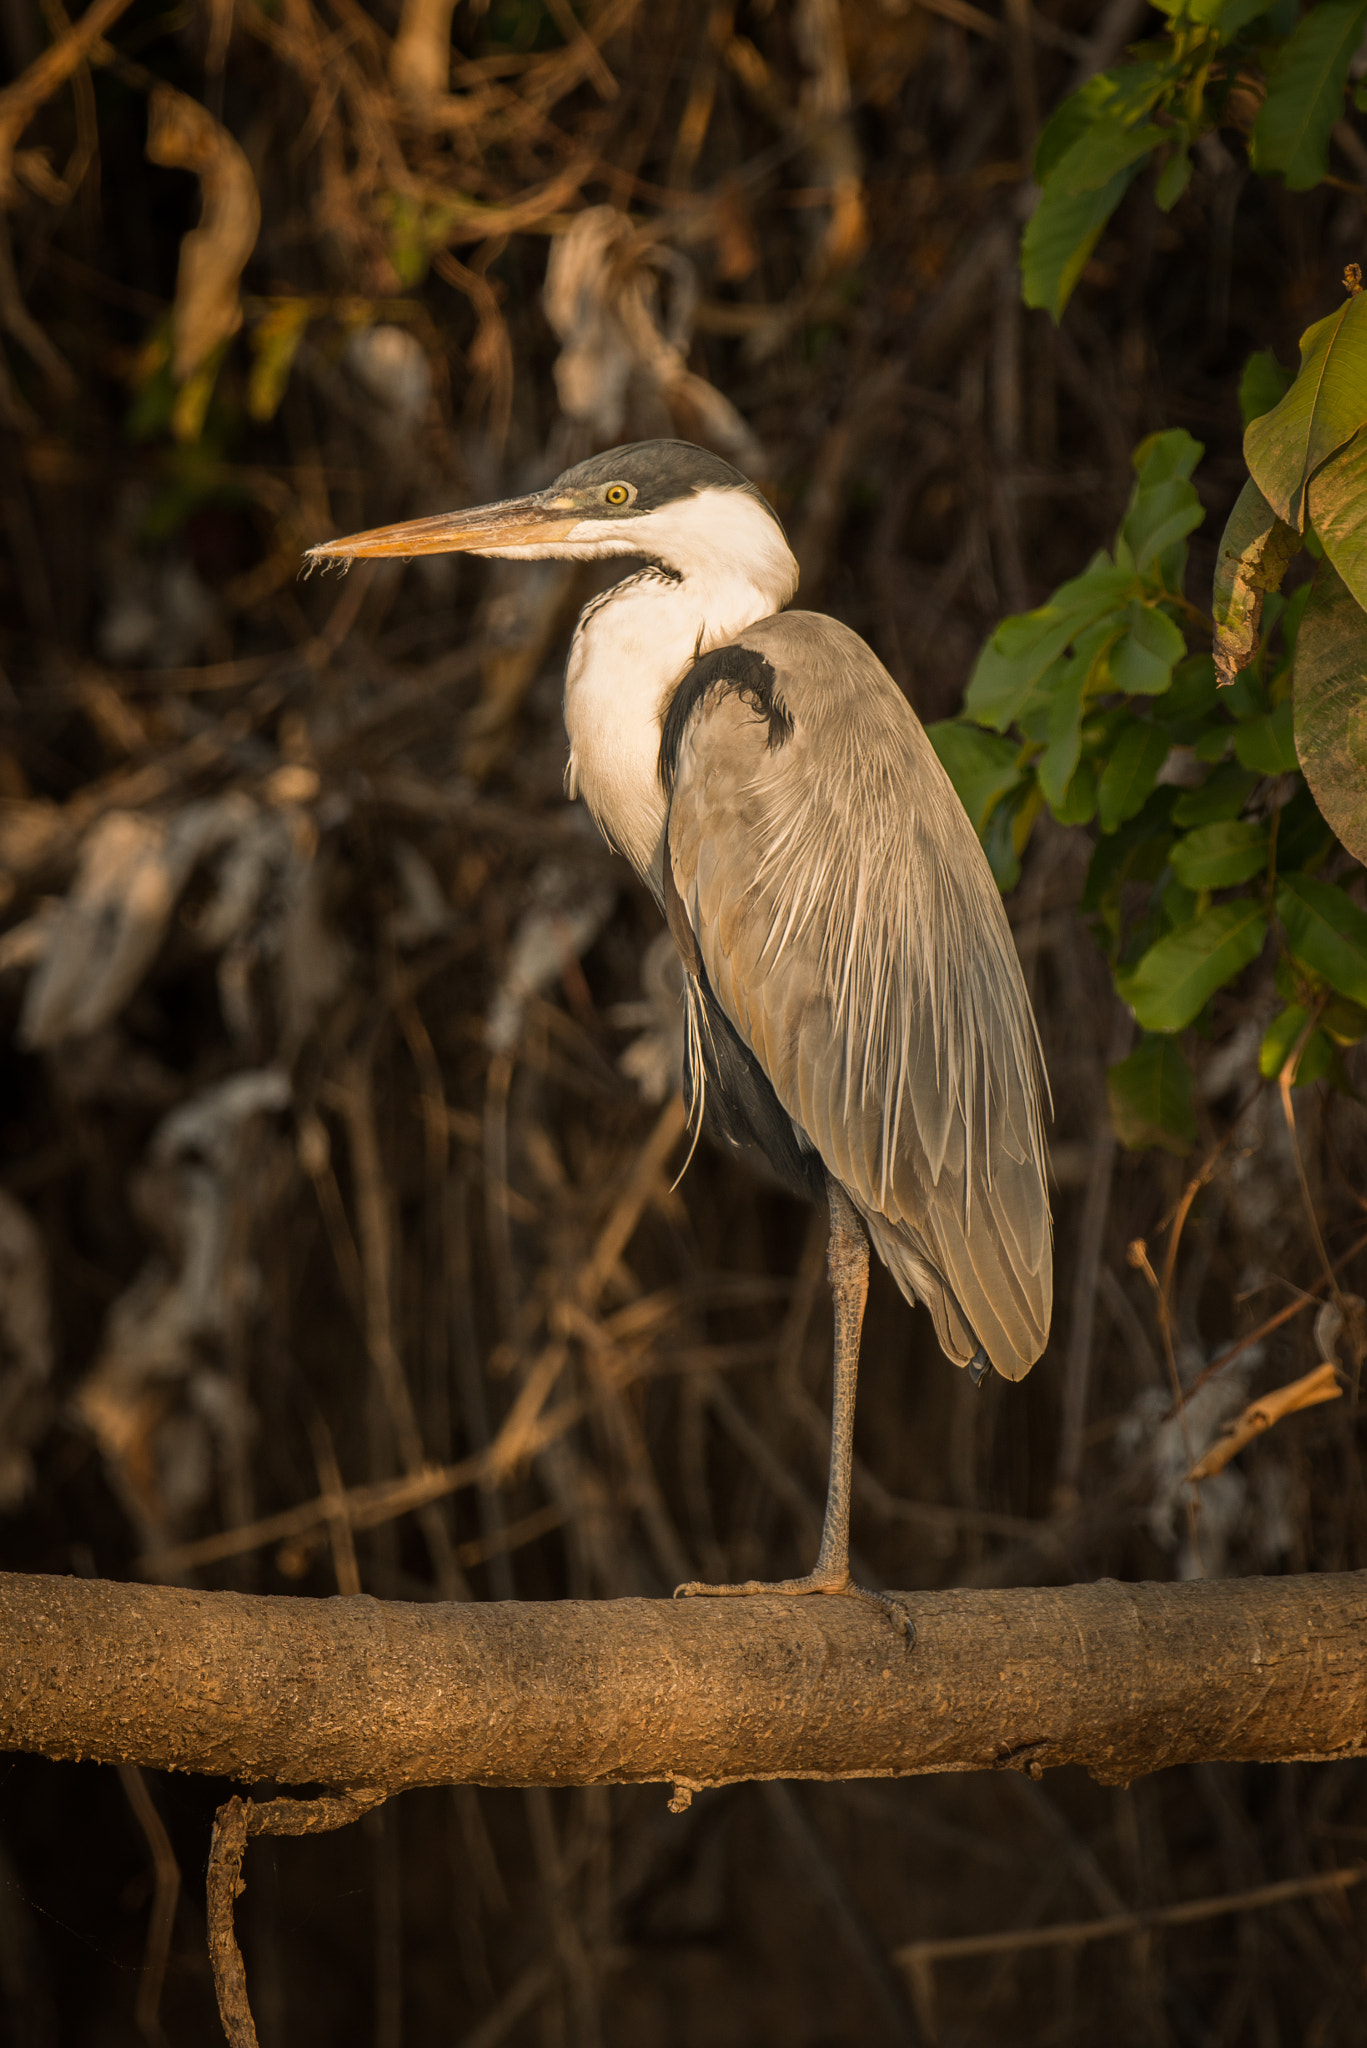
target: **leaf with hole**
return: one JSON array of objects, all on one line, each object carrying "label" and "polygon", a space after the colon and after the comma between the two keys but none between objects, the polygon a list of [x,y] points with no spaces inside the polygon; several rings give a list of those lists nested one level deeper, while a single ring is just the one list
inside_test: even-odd
[{"label": "leaf with hole", "polygon": [[1255,657],[1259,649],[1259,632],[1265,595],[1278,587],[1301,543],[1297,531],[1278,516],[1251,477],[1245,484],[1227,522],[1218,551],[1213,593],[1215,629],[1213,654],[1220,682],[1228,685]]},{"label": "leaf with hole", "polygon": [[1367,917],[1340,888],[1300,873],[1283,876],[1276,891],[1276,906],[1292,955],[1353,1002],[1367,1004]]},{"label": "leaf with hole", "polygon": [[1120,1140],[1131,1150],[1157,1146],[1180,1155],[1188,1152],[1197,1135],[1192,1102],[1192,1073],[1176,1039],[1168,1035],[1146,1036],[1126,1059],[1110,1067],[1107,1074],[1107,1097],[1112,1123]]},{"label": "leaf with hole", "polygon": [[1211,995],[1234,978],[1260,953],[1267,931],[1267,919],[1260,905],[1244,899],[1215,905],[1150,947],[1134,968],[1116,974],[1117,986],[1143,1028],[1156,1031],[1180,1030],[1193,1021]]}]

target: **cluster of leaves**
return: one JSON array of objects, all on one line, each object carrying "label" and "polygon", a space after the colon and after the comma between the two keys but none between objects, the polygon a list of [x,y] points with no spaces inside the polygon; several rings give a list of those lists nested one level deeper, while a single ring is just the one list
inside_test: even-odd
[{"label": "cluster of leaves", "polygon": [[[1333,126],[1344,117],[1352,64],[1367,27],[1367,0],[1320,0],[1302,13],[1294,0],[1154,0],[1169,22],[1163,35],[1132,48],[1127,61],[1095,76],[1059,105],[1040,135],[1033,168],[1042,193],[1022,242],[1022,277],[1025,302],[1060,316],[1096,242],[1131,182],[1151,160],[1156,165],[1155,199],[1165,212],[1176,204],[1191,177],[1191,146],[1204,133],[1218,126],[1244,135],[1254,170],[1281,175],[1291,190],[1305,190],[1324,181]],[[1362,86],[1352,86],[1354,105],[1365,104]]]},{"label": "cluster of leaves", "polygon": [[1140,1043],[1110,1075],[1112,1115],[1125,1142],[1184,1151],[1196,1137],[1191,1068],[1180,1036],[1192,1027],[1208,1036],[1219,1028],[1221,997],[1275,938],[1278,1006],[1263,1036],[1258,1066],[1267,1078],[1289,1069],[1298,1084],[1326,1076],[1343,1084],[1338,1049],[1367,1035],[1367,919],[1344,885],[1356,872],[1298,769],[1292,688],[1303,654],[1312,587],[1261,594],[1263,639],[1244,648],[1235,680],[1222,688],[1211,651],[1215,626],[1184,594],[1188,538],[1205,516],[1191,478],[1203,448],[1183,430],[1153,435],[1135,451],[1136,486],[1115,543],[1036,611],[1006,619],[980,654],[960,718],[931,728],[931,738],[986,846],[1001,887],[1012,886],[1033,824],[1046,806],[1060,823],[1097,830],[1082,902],[1111,959],[1116,987],[1142,1027]]}]

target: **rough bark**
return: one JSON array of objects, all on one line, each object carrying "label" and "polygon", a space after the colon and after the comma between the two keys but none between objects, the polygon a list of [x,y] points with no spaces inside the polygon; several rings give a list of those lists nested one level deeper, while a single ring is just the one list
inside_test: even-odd
[{"label": "rough bark", "polygon": [[917,1637],[909,1649],[874,1610],[839,1598],[397,1605],[362,1596],[318,1601],[0,1574],[0,1747],[285,1783],[401,1789],[450,1782],[510,1786],[667,1781],[686,1787],[757,1778],[884,1776],[1008,1766],[1030,1770],[1079,1763],[1108,1783],[1192,1760],[1343,1758],[1367,1753],[1367,1572],[1271,1579],[906,1594]]}]

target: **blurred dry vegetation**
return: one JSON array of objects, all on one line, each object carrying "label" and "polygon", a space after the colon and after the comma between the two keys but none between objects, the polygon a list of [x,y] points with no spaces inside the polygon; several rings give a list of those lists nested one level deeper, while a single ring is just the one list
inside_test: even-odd
[{"label": "blurred dry vegetation", "polygon": [[[1098,247],[1060,329],[1020,308],[1015,261],[1039,116],[1147,27],[1137,0],[755,0],[464,0],[97,0],[74,32],[60,0],[2,0],[0,124],[0,1007],[0,1558],[12,1569],[407,1600],[664,1594],[677,1580],[806,1568],[824,1493],[828,1337],[822,1223],[700,1148],[682,1182],[674,1001],[654,907],[563,798],[559,663],[593,570],[438,559],[300,583],[300,550],[328,535],[530,488],[600,445],[667,432],[708,442],[764,481],[801,556],[803,599],[864,633],[927,721],[953,713],[984,634],[1078,570],[1115,529],[1141,434],[1180,424],[1207,445],[1190,589],[1207,604],[1215,535],[1242,480],[1236,381],[1250,348],[1293,349],[1363,247],[1365,152],[1313,193],[1248,179],[1237,140],[1205,139],[1187,196],[1164,218],[1141,180]],[[1169,1905],[1351,1863],[1367,1840],[1367,1776],[1358,1765],[1177,1772],[1117,1792],[1060,1776],[730,1790],[668,1814],[663,1790],[411,1795],[339,1837],[255,1846],[239,1921],[265,2045],[593,2042],[1348,2044],[1362,2039],[1363,1891],[1318,1895],[1154,1934],[893,1972],[897,1944]],[[973,1392],[879,1273],[865,1331],[853,1540],[862,1576],[895,1587],[1367,1565],[1356,1394],[1283,1420],[1189,1498],[1185,1470],[1252,1396],[1352,1354],[1330,1313],[1281,1100],[1246,1084],[1275,995],[1256,980],[1198,1070],[1201,1146],[1188,1162],[1116,1148],[1103,1087],[1129,1029],[1077,905],[1088,834],[1040,828],[1009,906],[1053,1076],[1059,1304],[1051,1348],[1026,1384]],[[17,2045],[216,2040],[198,1881],[217,1787],[11,1758],[0,1775],[0,2034]],[[1331,1260],[1363,1231],[1367,1128],[1355,1099],[1295,1092],[1304,1182]],[[1126,1248],[1144,1238],[1185,1382],[1259,1330],[1174,1419],[1161,1302]]]}]

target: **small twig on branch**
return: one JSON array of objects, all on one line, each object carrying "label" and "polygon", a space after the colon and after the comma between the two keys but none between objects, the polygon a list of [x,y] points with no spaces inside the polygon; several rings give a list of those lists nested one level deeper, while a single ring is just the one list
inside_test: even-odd
[{"label": "small twig on branch", "polygon": [[386,1793],[362,1787],[310,1800],[279,1799],[257,1803],[234,1795],[218,1811],[214,1824],[207,1877],[208,1947],[221,2019],[229,2048],[259,2048],[250,2006],[243,1963],[234,1928],[234,1903],[245,1888],[240,1871],[248,1837],[261,1834],[294,1835],[327,1831],[347,1825],[384,1800]]}]

